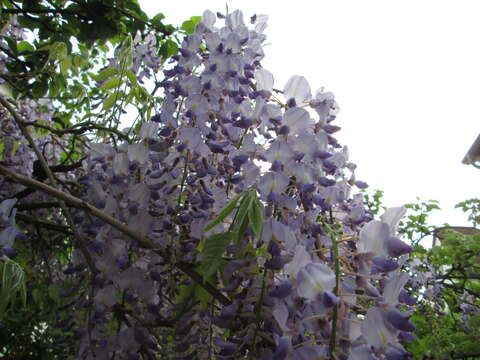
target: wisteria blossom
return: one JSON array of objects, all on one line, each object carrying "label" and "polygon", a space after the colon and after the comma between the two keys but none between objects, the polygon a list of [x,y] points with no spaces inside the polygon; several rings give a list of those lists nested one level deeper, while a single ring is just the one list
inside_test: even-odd
[{"label": "wisteria blossom", "polygon": [[[68,287],[69,306],[62,310],[59,328],[76,347],[78,359],[152,359],[166,353],[177,359],[294,359],[391,360],[411,358],[401,343],[414,331],[409,308],[414,302],[405,288],[412,275],[401,268],[412,248],[400,239],[396,228],[406,209],[388,208],[378,221],[373,219],[358,191],[368,185],[355,177],[356,165],[349,161],[348,149],[334,137],[341,128],[335,124],[339,109],[333,93],[321,89],[314,94],[305,76],[293,75],[284,86],[275,83],[275,75],[262,66],[268,16],[255,14],[247,21],[239,10],[224,14],[206,10],[194,31],[181,41],[178,53],[160,67],[155,37],[136,35],[132,45],[132,61],[127,65],[138,82],[155,77],[163,95],[155,100],[154,112],[137,129],[131,142],[89,144],[88,156],[82,160],[74,193],[83,203],[72,210],[71,224],[78,238],[70,264],[64,271],[62,280]],[[32,178],[35,157],[10,114],[0,108],[2,138],[10,136],[20,143],[8,166]],[[13,254],[16,239],[22,236],[14,224],[16,199],[0,203],[0,247],[7,257]],[[27,104],[20,110],[51,118],[51,112]],[[84,216],[94,206],[94,214],[107,214],[118,222],[107,222],[93,215]],[[11,197],[20,190],[10,185],[0,191]],[[108,67],[117,69],[123,65],[113,58]],[[50,149],[48,161],[56,159],[54,151]],[[49,141],[37,138],[38,145]],[[62,182],[61,189],[69,192]]]}]

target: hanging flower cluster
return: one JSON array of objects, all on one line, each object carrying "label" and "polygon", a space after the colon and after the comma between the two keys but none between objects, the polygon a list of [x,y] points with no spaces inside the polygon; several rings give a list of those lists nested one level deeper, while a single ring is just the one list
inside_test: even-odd
[{"label": "hanging flower cluster", "polygon": [[[378,221],[365,209],[361,194],[351,195],[352,188],[366,188],[365,182],[355,180],[355,165],[348,160],[348,150],[333,136],[341,128],[333,124],[339,109],[332,93],[321,90],[313,94],[305,77],[293,75],[280,91],[274,87],[274,76],[261,66],[267,16],[253,16],[248,27],[240,10],[224,15],[206,11],[193,33],[185,38],[178,53],[164,71],[162,103],[158,113],[140,127],[137,142],[117,144],[92,144],[79,182],[82,186],[78,196],[95,208],[72,209],[78,248],[73,252],[71,265],[64,270],[66,287],[60,296],[71,299],[57,325],[66,335],[57,341],[76,343],[78,359],[182,359],[337,359],[354,360],[411,358],[400,343],[411,340],[414,327],[409,319],[414,301],[404,287],[411,275],[400,270],[412,248],[397,237],[397,225],[405,209],[389,208]],[[159,65],[150,48],[155,42],[137,39],[132,67],[140,80]]]}]

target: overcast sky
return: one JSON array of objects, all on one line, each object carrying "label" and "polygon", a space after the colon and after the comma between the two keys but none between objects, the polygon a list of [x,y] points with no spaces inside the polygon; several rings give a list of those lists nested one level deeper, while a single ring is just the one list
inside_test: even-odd
[{"label": "overcast sky", "polygon": [[[289,77],[294,74],[306,76],[313,90],[322,87],[334,93],[341,109],[335,124],[343,128],[338,137],[342,144],[348,145],[352,161],[358,165],[357,178],[368,182],[371,188],[385,190],[386,205],[395,206],[414,201],[416,197],[440,200],[443,211],[432,218],[436,224],[467,225],[466,216],[452,207],[460,201],[479,196],[480,170],[462,164],[461,161],[480,131],[480,1],[409,0],[295,1],[240,0],[227,2],[230,10],[241,9],[246,19],[255,13],[269,15],[269,25],[266,31],[268,45],[262,65],[275,75],[275,87],[282,88]],[[201,15],[205,9],[225,12],[225,1],[206,0],[200,1],[173,1],[139,0],[143,9],[152,16],[159,12],[165,13],[167,23],[178,25],[193,15]]]}]

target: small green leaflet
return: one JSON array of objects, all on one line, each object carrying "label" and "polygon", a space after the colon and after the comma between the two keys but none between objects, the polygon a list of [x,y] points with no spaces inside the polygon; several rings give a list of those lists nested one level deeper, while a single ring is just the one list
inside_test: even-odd
[{"label": "small green leaflet", "polygon": [[112,77],[114,78],[111,78],[103,84],[100,88],[103,90],[109,90],[115,88],[117,88],[122,82],[121,78],[117,77]]},{"label": "small green leaflet", "polygon": [[253,231],[256,238],[260,240],[262,233],[264,220],[263,213],[263,205],[255,194],[251,202],[249,212],[249,220]]},{"label": "small green leaflet", "polygon": [[26,41],[20,41],[17,45],[17,49],[19,53],[32,52],[36,51],[35,50],[35,48],[33,45]]},{"label": "small green leaflet", "polygon": [[110,67],[108,67],[100,71],[98,75],[93,78],[97,81],[102,81],[107,79],[113,76],[118,74],[118,69]]},{"label": "small green leaflet", "polygon": [[4,316],[7,309],[14,306],[18,299],[20,299],[23,306],[26,307],[27,297],[27,292],[25,276],[25,272],[19,264],[11,260],[3,260],[0,264],[1,283],[0,290],[0,319]]},{"label": "small green leaflet", "polygon": [[109,109],[115,104],[117,100],[123,97],[124,95],[123,91],[118,91],[120,92],[115,92],[109,95],[106,99],[103,104],[103,110],[107,110]]},{"label": "small green leaflet", "polygon": [[178,50],[178,46],[173,40],[169,39],[167,39],[161,46],[159,51],[159,55],[160,55],[165,59],[177,54]]},{"label": "small green leaflet", "polygon": [[127,69],[130,68],[133,63],[133,40],[130,34],[125,39],[120,48],[118,56],[123,69]]},{"label": "small green leaflet", "polygon": [[233,238],[234,234],[231,232],[222,233],[216,234],[206,239],[202,253],[203,257],[202,264],[200,270],[204,281],[206,281],[219,270],[222,265],[224,261],[222,257],[227,247],[231,242]]},{"label": "small green leaflet", "polygon": [[196,26],[201,20],[201,16],[192,16],[190,19],[182,23],[181,29],[185,31],[188,34],[192,34],[194,31]]},{"label": "small green leaflet", "polygon": [[163,13],[158,13],[158,14],[154,16],[151,20],[151,22],[154,26],[159,27],[163,26],[162,21],[165,17]]},{"label": "small green leaflet", "polygon": [[234,210],[237,204],[240,199],[244,194],[243,193],[238,195],[230,201],[224,209],[220,211],[219,215],[211,222],[205,227],[204,231],[206,232],[212,229],[217,225],[224,221],[227,216]]},{"label": "small green leaflet", "polygon": [[233,222],[230,228],[232,229],[235,242],[238,242],[246,230],[249,224],[250,224],[256,238],[259,239],[262,233],[264,220],[263,213],[263,205],[258,197],[255,189],[250,189],[245,192],[238,195],[228,203],[226,207],[222,210],[216,218],[205,227],[206,232],[212,229],[216,226],[224,221],[233,211],[239,203]]},{"label": "small green leaflet", "polygon": [[241,201],[233,223],[233,228],[238,235],[239,237],[241,234],[239,229],[243,229],[242,234],[248,224],[248,214],[250,206],[252,199],[251,191],[249,189],[244,196]]},{"label": "small green leaflet", "polygon": [[13,148],[11,154],[12,157],[14,157],[20,145],[20,142],[19,141],[15,141],[13,144]]},{"label": "small green leaflet", "polygon": [[134,73],[130,70],[129,69],[126,73],[126,75],[130,82],[132,86],[137,87],[138,85],[137,79]]},{"label": "small green leaflet", "polygon": [[60,70],[63,75],[67,75],[68,70],[72,67],[72,61],[70,56],[66,56],[63,60],[60,61]]}]

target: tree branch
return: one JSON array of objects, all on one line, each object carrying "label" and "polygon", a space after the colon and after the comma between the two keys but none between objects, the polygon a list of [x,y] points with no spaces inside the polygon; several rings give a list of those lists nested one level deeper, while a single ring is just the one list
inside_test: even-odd
[{"label": "tree branch", "polygon": [[[82,209],[107,223],[124,234],[135,240],[144,248],[155,250],[161,256],[165,256],[152,240],[140,234],[106,213],[86,202],[62,191],[43,183],[14,172],[7,167],[0,164],[0,173],[13,181],[23,185],[40,191],[50,195],[74,207]],[[189,263],[178,262],[174,266],[187,275],[202,287],[224,305],[228,305],[232,302],[210,283],[204,282],[202,276],[195,271]]]},{"label": "tree branch", "polygon": [[52,222],[48,221],[43,221],[29,215],[22,213],[17,212],[16,217],[17,219],[26,223],[37,225],[51,230],[58,231],[64,233],[68,235],[72,235],[74,234],[70,231],[69,227]]},{"label": "tree branch", "polygon": [[[4,97],[0,95],[0,103],[10,112],[25,138],[34,151],[41,166],[52,186],[55,186],[56,181],[50,168],[45,158],[24,124],[24,120]],[[97,269],[84,240],[77,230],[72,217],[64,201],[60,200],[60,207],[65,218],[69,226],[84,257],[88,266],[94,275],[98,274],[98,269]]]}]

